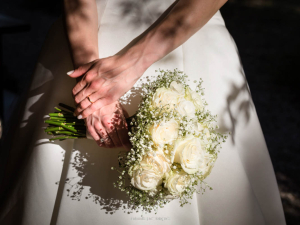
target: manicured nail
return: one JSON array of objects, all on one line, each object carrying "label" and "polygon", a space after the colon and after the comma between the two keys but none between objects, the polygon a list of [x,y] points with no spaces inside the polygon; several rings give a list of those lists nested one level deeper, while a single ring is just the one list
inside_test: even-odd
[{"label": "manicured nail", "polygon": [[67,75],[71,75],[74,71],[75,70],[70,70],[72,71],[67,72]]},{"label": "manicured nail", "polygon": [[80,115],[76,118],[81,119],[82,119],[82,115]]}]

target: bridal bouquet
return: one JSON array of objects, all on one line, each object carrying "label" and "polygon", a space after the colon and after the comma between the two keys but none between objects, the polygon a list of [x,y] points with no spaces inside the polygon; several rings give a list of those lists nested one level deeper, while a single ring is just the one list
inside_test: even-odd
[{"label": "bridal bouquet", "polygon": [[[205,107],[207,103],[202,97],[204,93],[201,78],[196,86],[196,90],[192,90],[187,83],[187,75],[176,69],[172,71],[160,70],[160,75],[153,81],[148,80],[143,86],[142,100],[136,114],[128,119],[130,129],[129,134],[130,140],[133,146],[129,152],[120,152],[118,158],[120,168],[110,168],[120,173],[114,185],[129,196],[129,203],[137,210],[141,208],[148,212],[155,210],[174,199],[179,199],[181,206],[188,203],[188,199],[192,199],[194,193],[203,193],[207,187],[211,189],[204,180],[210,173],[216,160],[222,144],[227,139],[228,135],[217,132],[218,126],[214,125],[217,116],[212,115]],[[49,124],[45,131],[50,135],[55,135],[50,140],[62,140],[69,139],[86,138],[86,128],[83,121],[73,116],[74,108],[59,103],[64,109],[56,107],[57,113],[49,113],[50,118],[44,122]]]},{"label": "bridal bouquet", "polygon": [[195,90],[191,90],[186,81],[187,77],[183,72],[176,69],[173,72],[161,70],[156,80],[143,85],[143,98],[137,112],[130,122],[131,127],[131,131],[129,132],[130,140],[133,146],[131,151],[119,154],[120,169],[112,168],[117,170],[120,174],[119,179],[114,185],[129,196],[130,202],[135,206],[149,212],[157,209],[173,199],[178,198],[181,206],[188,203],[188,199],[191,199],[194,193],[203,193],[208,185],[203,181],[210,173],[217,158],[217,155],[221,147],[221,142],[225,142],[228,136],[227,134],[221,134],[217,132],[218,126],[213,126],[217,119],[204,107],[208,104],[201,98],[204,94],[203,89],[201,85],[203,81],[200,79]]}]

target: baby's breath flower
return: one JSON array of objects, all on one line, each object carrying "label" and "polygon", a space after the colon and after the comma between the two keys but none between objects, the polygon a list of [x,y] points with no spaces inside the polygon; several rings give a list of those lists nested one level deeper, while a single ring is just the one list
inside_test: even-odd
[{"label": "baby's breath flower", "polygon": [[[202,87],[203,79],[195,80],[196,88],[194,92],[187,91],[189,87],[188,82],[188,76],[177,68],[173,71],[160,69],[155,71],[159,73],[153,80],[148,77],[142,86],[142,99],[137,112],[131,119],[130,124],[131,128],[128,133],[132,147],[130,151],[118,158],[122,171],[117,171],[121,174],[118,181],[112,184],[127,194],[134,209],[141,209],[147,212],[155,211],[166,204],[170,201],[166,197],[170,194],[164,185],[167,178],[167,173],[161,178],[162,180],[155,190],[143,191],[136,188],[128,182],[133,174],[134,169],[144,162],[142,159],[148,155],[160,152],[165,156],[169,163],[168,172],[176,174],[183,174],[183,169],[180,163],[176,162],[173,163],[171,158],[175,155],[175,141],[161,141],[161,145],[152,140],[152,135],[150,131],[151,126],[157,127],[163,122],[165,123],[171,120],[178,122],[178,135],[177,140],[183,139],[190,135],[198,138],[209,157],[206,161],[212,167],[216,159],[222,144],[227,138],[229,134],[221,134],[216,131],[220,127],[215,124],[217,115],[213,115],[206,109],[207,103],[203,98],[204,94],[204,88]],[[204,181],[205,174],[201,172],[187,175],[191,182],[179,196],[181,206],[188,203],[188,199],[192,198],[194,192],[199,193],[203,193],[208,186]],[[194,104],[203,103],[203,108],[195,107],[195,112],[188,117],[180,115],[177,108],[177,97],[191,102],[196,101]],[[156,91],[160,88],[176,91],[181,94],[171,96],[172,102],[169,102],[165,105],[160,105],[165,102],[162,97],[158,102],[158,107],[152,104]],[[167,138],[169,136],[163,136],[162,140]],[[112,171],[117,168],[111,167]]]}]

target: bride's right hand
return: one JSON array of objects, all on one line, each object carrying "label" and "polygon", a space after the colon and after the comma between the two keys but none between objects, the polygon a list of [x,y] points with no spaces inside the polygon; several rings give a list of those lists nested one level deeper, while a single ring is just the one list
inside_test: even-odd
[{"label": "bride's right hand", "polygon": [[76,104],[76,109],[74,113],[80,119],[85,119],[95,111],[116,101],[129,90],[142,75],[145,71],[147,67],[142,61],[138,55],[127,55],[116,55],[109,57],[95,60],[81,66],[69,75],[70,77],[75,78],[81,77],[81,80],[77,83],[73,89],[73,93]]},{"label": "bride's right hand", "polygon": [[129,140],[128,132],[128,128],[125,117],[128,117],[126,110],[122,107],[118,101],[112,103],[101,108],[97,110],[86,118],[86,122],[87,130],[100,147],[112,148],[119,147],[123,147],[128,150],[132,149],[131,148],[131,144]]}]

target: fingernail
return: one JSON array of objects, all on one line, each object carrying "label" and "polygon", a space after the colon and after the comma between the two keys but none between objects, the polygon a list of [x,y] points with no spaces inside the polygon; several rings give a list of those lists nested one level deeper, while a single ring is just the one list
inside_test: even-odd
[{"label": "fingernail", "polygon": [[82,119],[82,115],[80,115],[76,118],[81,119]]},{"label": "fingernail", "polygon": [[75,70],[70,70],[72,71],[67,72],[67,75],[71,75],[74,71]]}]

